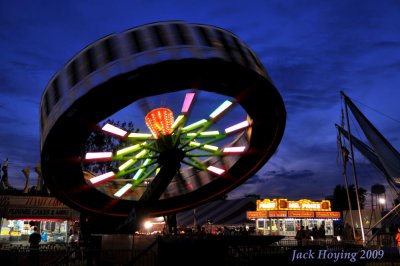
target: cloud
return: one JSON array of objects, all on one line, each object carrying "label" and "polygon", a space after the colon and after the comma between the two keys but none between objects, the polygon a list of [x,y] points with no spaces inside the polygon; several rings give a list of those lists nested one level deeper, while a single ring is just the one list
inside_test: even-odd
[{"label": "cloud", "polygon": [[248,179],[245,183],[246,185],[250,185],[261,184],[266,182],[266,178],[264,178],[257,174],[255,174],[255,175]]},{"label": "cloud", "polygon": [[296,170],[284,171],[280,172],[276,171],[270,171],[265,173],[270,176],[271,176],[272,179],[277,178],[281,178],[293,180],[306,179],[304,178],[308,179],[314,176],[315,173],[311,170],[307,169],[303,170],[297,171]]},{"label": "cloud", "polygon": [[238,188],[230,193],[230,198],[242,197],[248,194],[258,194],[264,196],[269,197],[269,195],[274,195],[278,194],[283,195],[289,195],[291,194],[296,195],[296,190],[300,190],[299,194],[300,193],[305,193],[305,190],[307,195],[311,192],[309,188],[303,189],[301,184],[308,184],[314,180],[315,173],[311,170],[307,169],[302,170],[276,170],[268,171],[262,174],[257,174],[250,178],[242,185]]}]

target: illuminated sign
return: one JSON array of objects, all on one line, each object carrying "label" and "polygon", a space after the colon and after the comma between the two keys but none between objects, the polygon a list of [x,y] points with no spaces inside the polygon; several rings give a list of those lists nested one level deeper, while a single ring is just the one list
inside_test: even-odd
[{"label": "illuminated sign", "polygon": [[287,217],[287,212],[285,211],[268,211],[268,217],[273,218]]},{"label": "illuminated sign", "polygon": [[9,219],[14,218],[18,219],[19,218],[33,219],[34,218],[48,218],[69,219],[76,218],[78,217],[74,214],[72,209],[61,209],[39,208],[28,208],[17,207],[13,208],[9,208],[6,213],[5,216]]},{"label": "illuminated sign", "polygon": [[307,199],[302,199],[298,201],[290,201],[286,199],[266,199],[262,200],[257,200],[257,210],[298,210],[321,211],[331,211],[331,205],[329,200],[323,200],[319,202],[312,201]]},{"label": "illuminated sign", "polygon": [[258,200],[257,201],[257,210],[266,210],[277,209],[277,200],[275,199],[271,200],[267,199],[262,200],[264,201]]},{"label": "illuminated sign", "polygon": [[18,196],[7,195],[3,196],[0,196],[0,212],[1,216],[10,219],[20,219],[24,218],[29,219],[37,218],[60,219],[79,219],[79,212],[75,211],[64,204],[57,199],[53,197],[27,196]]},{"label": "illuminated sign", "polygon": [[315,212],[315,217],[318,218],[324,218],[339,219],[340,217],[340,212]]},{"label": "illuminated sign", "polygon": [[310,218],[331,219],[340,219],[340,212],[333,212],[329,211],[329,212],[302,211],[298,211],[294,210],[296,211],[248,211],[246,212],[246,216],[248,220],[258,219],[277,218]]},{"label": "illuminated sign", "polygon": [[300,203],[296,201],[297,202],[289,201],[288,204],[288,209],[301,209],[301,207]]},{"label": "illuminated sign", "polygon": [[288,211],[288,217],[295,218],[314,218],[314,212],[312,211]]},{"label": "illuminated sign", "polygon": [[246,216],[248,220],[257,219],[267,218],[267,211],[247,211],[246,214]]}]

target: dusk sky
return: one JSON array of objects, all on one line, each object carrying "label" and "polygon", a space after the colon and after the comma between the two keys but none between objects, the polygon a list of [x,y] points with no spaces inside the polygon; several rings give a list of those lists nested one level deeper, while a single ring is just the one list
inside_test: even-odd
[{"label": "dusk sky", "polygon": [[[400,147],[400,17],[400,1],[345,0],[235,1],[194,1],[190,0],[160,1],[27,1],[17,0],[12,1],[0,1],[0,121],[0,163],[9,158],[9,181],[13,187],[24,188],[25,178],[21,171],[24,167],[31,167],[31,186],[36,184],[33,168],[40,160],[39,107],[42,93],[54,74],[84,47],[107,35],[148,23],[169,20],[184,20],[188,22],[214,25],[229,30],[238,36],[258,55],[283,99],[287,113],[286,129],[278,150],[262,169],[245,183],[229,194],[230,198],[242,197],[247,194],[258,194],[265,198],[282,197],[294,200],[305,198],[320,200],[331,194],[336,184],[344,184],[340,159],[338,155],[336,123],[340,123],[341,105],[340,90],[344,91],[398,151]],[[386,184],[381,174],[362,155],[356,154],[359,185],[369,190],[372,184],[379,183]],[[354,130],[354,135],[365,140],[361,131]]]}]

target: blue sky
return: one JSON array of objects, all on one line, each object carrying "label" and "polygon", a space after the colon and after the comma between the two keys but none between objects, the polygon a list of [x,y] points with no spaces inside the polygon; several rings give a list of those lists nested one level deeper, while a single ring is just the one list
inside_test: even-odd
[{"label": "blue sky", "polygon": [[[0,163],[9,158],[9,182],[16,187],[23,188],[24,177],[21,171],[24,167],[34,167],[40,160],[39,104],[42,93],[53,75],[65,65],[72,57],[89,44],[109,34],[122,31],[146,23],[167,20],[185,20],[189,22],[209,24],[230,30],[242,39],[258,55],[283,98],[287,111],[287,122],[284,136],[276,154],[256,175],[230,194],[232,198],[254,193],[269,198],[273,197],[322,199],[332,193],[335,185],[344,183],[337,147],[335,123],[339,123],[341,106],[340,91],[344,92],[358,103],[360,108],[399,151],[400,113],[399,105],[400,85],[400,5],[398,1],[345,0],[237,1],[177,1],[40,1],[0,1],[0,139]],[[359,157],[359,184],[368,190],[374,183],[384,183],[383,178],[368,161]],[[365,139],[359,131],[356,136]]]}]

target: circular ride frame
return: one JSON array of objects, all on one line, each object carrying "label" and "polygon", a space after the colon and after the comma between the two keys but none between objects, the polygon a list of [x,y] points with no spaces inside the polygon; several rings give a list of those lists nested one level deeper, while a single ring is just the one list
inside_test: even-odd
[{"label": "circular ride frame", "polygon": [[[63,202],[73,208],[86,213],[125,217],[134,209],[149,216],[160,216],[195,207],[222,196],[240,185],[258,171],[270,158],[276,150],[283,136],[286,120],[286,110],[282,99],[257,56],[235,35],[224,29],[208,25],[188,23],[183,21],[169,21],[147,24],[107,36],[89,45],[72,58],[51,80],[42,95],[40,108],[41,124],[41,164],[44,179],[51,192]],[[81,164],[81,153],[87,139],[98,123],[118,111],[143,98],[186,89],[201,90],[228,96],[236,99],[252,120],[251,127],[248,131],[248,149],[222,176],[190,193],[154,201],[132,201],[115,198],[102,193],[85,181]]]}]

